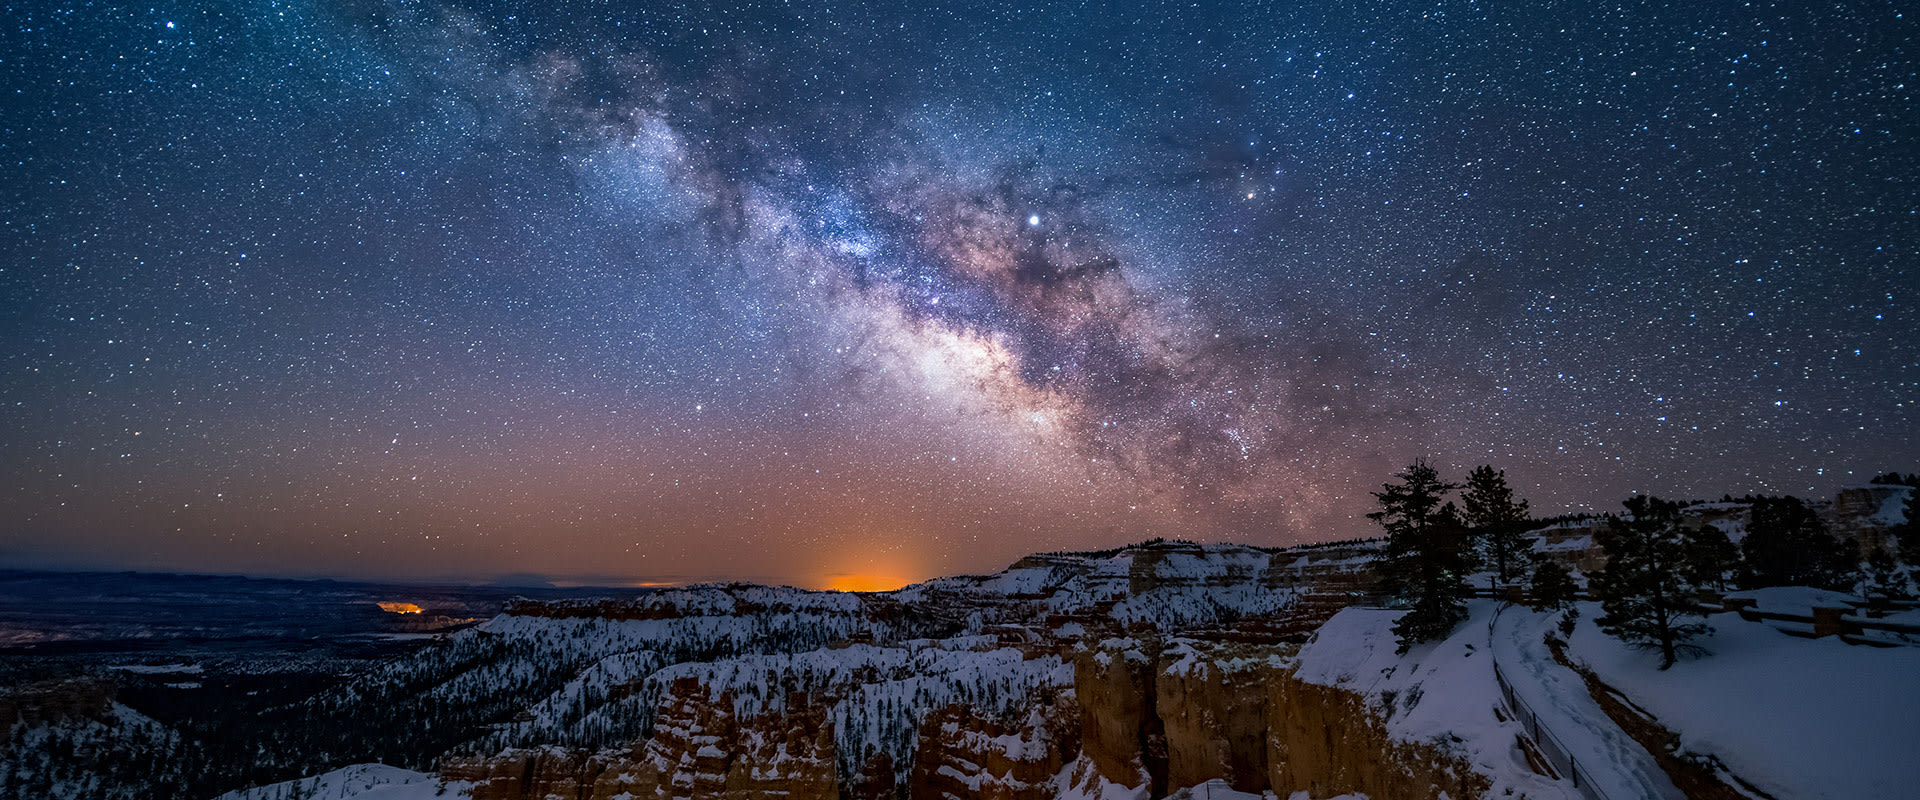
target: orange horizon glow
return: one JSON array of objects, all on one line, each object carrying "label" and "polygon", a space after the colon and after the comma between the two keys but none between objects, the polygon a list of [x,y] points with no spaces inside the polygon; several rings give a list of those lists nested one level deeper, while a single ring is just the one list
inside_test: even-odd
[{"label": "orange horizon glow", "polygon": [[419,614],[423,612],[423,608],[417,604],[404,602],[378,602],[377,605],[385,612],[397,614]]},{"label": "orange horizon glow", "polygon": [[828,575],[825,587],[829,591],[852,592],[879,592],[892,591],[911,584],[913,580],[895,576],[859,573]]}]

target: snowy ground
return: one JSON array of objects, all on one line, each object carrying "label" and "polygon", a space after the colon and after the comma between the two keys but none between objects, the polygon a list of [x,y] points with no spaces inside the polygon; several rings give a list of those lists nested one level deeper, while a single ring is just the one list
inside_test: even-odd
[{"label": "snowy ground", "polygon": [[[1629,648],[1600,632],[1590,620],[1600,612],[1595,604],[1582,604],[1584,619],[1571,639],[1571,654],[1679,734],[1685,750],[1717,756],[1733,773],[1779,798],[1820,799],[1913,797],[1920,784],[1920,760],[1914,757],[1920,737],[1920,647],[1880,648],[1850,645],[1832,638],[1811,639],[1789,636],[1764,623],[1744,621],[1734,614],[1713,614],[1708,619],[1717,631],[1702,642],[1713,654],[1660,671],[1654,654]],[[1761,601],[1800,605],[1808,591],[1790,590]]]},{"label": "snowy ground", "polygon": [[1557,616],[1509,606],[1500,613],[1493,627],[1493,646],[1503,674],[1528,709],[1539,717],[1539,723],[1573,756],[1605,797],[1623,800],[1638,798],[1667,798],[1675,800],[1685,797],[1643,747],[1617,727],[1594,700],[1580,675],[1554,661],[1543,640]]},{"label": "snowy ground", "polygon": [[[1274,800],[1277,796],[1270,791],[1259,794],[1255,794],[1234,790],[1225,781],[1216,779],[1199,785],[1174,792],[1166,800]],[[1292,794],[1287,800],[1369,800],[1368,796],[1361,794],[1344,794],[1327,798],[1312,798],[1305,791]]]},{"label": "snowy ground", "polygon": [[456,782],[444,785],[444,793],[437,776],[376,763],[352,765],[315,776],[232,792],[220,796],[214,800],[355,800],[442,800],[467,796],[468,785]]},{"label": "snowy ground", "polygon": [[1388,708],[1389,734],[1403,741],[1437,744],[1466,758],[1477,771],[1493,779],[1492,796],[1521,796],[1543,800],[1579,798],[1570,782],[1553,780],[1531,771],[1517,744],[1520,724],[1495,716],[1500,696],[1493,674],[1489,633],[1496,602],[1488,600],[1469,603],[1469,618],[1446,639],[1413,647],[1407,654],[1397,654],[1392,626],[1403,612],[1360,608],[1343,609],[1327,622],[1297,654],[1296,675],[1309,682],[1351,689]]}]

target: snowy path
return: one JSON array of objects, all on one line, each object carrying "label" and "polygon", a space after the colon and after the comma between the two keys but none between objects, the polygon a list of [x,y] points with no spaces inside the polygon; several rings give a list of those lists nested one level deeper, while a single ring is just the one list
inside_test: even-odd
[{"label": "snowy path", "polygon": [[1518,607],[1508,607],[1494,619],[1491,645],[1498,665],[1515,692],[1539,718],[1540,725],[1559,738],[1607,800],[1684,800],[1685,795],[1673,784],[1649,753],[1612,722],[1589,694],[1580,676],[1554,661],[1542,638],[1551,625],[1551,616]]}]

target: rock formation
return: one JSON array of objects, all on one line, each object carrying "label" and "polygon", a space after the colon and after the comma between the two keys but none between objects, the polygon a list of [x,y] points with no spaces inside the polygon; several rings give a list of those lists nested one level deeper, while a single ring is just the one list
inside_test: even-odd
[{"label": "rock formation", "polygon": [[1237,790],[1255,793],[1268,786],[1266,732],[1269,723],[1263,684],[1268,677],[1269,649],[1183,641],[1167,651],[1155,682],[1155,706],[1164,728],[1167,745],[1167,784],[1175,788],[1196,785],[1218,777]]},{"label": "rock formation", "polygon": [[654,736],[634,746],[591,753],[550,748],[517,749],[482,758],[455,758],[442,763],[440,773],[448,781],[472,781],[474,800],[611,800],[625,796],[637,799],[744,800],[775,797],[799,800],[833,800],[839,796],[833,729],[823,705],[803,693],[789,698],[784,713],[738,721],[729,694],[712,698],[696,679],[677,680],[656,713]]},{"label": "rock formation", "polygon": [[1119,785],[1138,786],[1153,779],[1150,763],[1157,758],[1154,736],[1160,722],[1153,709],[1154,658],[1137,639],[1111,639],[1079,654],[1075,661],[1075,692],[1080,704],[1082,750],[1102,778]]},{"label": "rock formation", "polygon": [[1352,691],[1302,681],[1283,669],[1274,669],[1265,676],[1266,755],[1268,782],[1282,797],[1302,790],[1315,797],[1355,793],[1371,797],[1435,800],[1441,797],[1469,798],[1485,796],[1490,782],[1461,760],[1432,745],[1397,741],[1389,736],[1381,712]]},{"label": "rock formation", "polygon": [[79,720],[106,720],[113,703],[116,688],[111,681],[83,679],[69,680],[25,685],[0,692],[0,746],[10,742],[16,729]]},{"label": "rock formation", "polygon": [[908,796],[933,800],[1047,800],[1055,795],[1054,778],[1080,751],[1080,714],[1074,694],[1070,691],[1037,698],[1010,720],[982,716],[966,705],[950,705],[929,716],[921,727]]},{"label": "rock formation", "polygon": [[[1436,746],[1395,741],[1365,697],[1300,681],[1285,666],[1290,648],[1335,611],[1369,595],[1371,542],[1283,551],[1171,542],[1111,552],[1032,556],[999,575],[940,579],[885,596],[854,596],[747,587],[697,587],[629,601],[517,604],[509,611],[521,622],[481,626],[517,636],[548,629],[639,636],[666,630],[735,630],[790,619],[821,619],[809,630],[842,631],[811,650],[649,666],[653,678],[627,668],[646,660],[602,661],[592,703],[551,705],[541,714],[657,699],[634,709],[652,720],[640,739],[608,749],[512,746],[494,755],[443,759],[443,778],[473,781],[480,800],[742,799],[751,797],[1051,800],[1065,789],[1143,791],[1156,797],[1218,779],[1239,791],[1418,798],[1475,796],[1487,783]],[[675,641],[655,653],[713,651]],[[775,641],[755,634],[727,641]]]}]

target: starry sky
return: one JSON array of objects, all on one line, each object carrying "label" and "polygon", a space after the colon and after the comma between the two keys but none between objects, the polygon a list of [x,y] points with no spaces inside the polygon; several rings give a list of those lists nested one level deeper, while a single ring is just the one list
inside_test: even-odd
[{"label": "starry sky", "polygon": [[1538,513],[1610,509],[1635,490],[1686,498],[1755,491],[1819,496],[1883,470],[1919,471],[1917,28],[1896,4],[1425,1],[1131,4],[278,0],[272,2],[12,3],[0,39],[0,564],[482,580],[516,572],[611,584],[737,578],[824,587],[993,570],[1032,550],[1108,547],[1157,535],[1273,545],[1371,534],[1369,491],[1414,457],[1429,457],[1453,480],[1481,462],[1502,466]]}]

